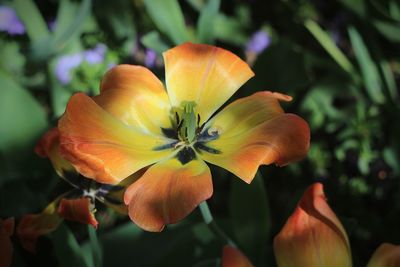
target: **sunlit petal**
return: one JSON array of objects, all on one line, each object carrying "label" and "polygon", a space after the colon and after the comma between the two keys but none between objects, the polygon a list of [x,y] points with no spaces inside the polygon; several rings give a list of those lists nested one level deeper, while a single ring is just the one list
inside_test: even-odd
[{"label": "sunlit petal", "polygon": [[157,163],[149,168],[142,177],[131,185],[126,191],[124,200],[129,207],[129,215],[132,221],[144,229],[150,231],[161,231],[166,224],[174,223],[182,219],[186,216],[201,202],[209,198],[212,194],[213,189],[210,171],[207,165],[202,160],[193,160],[184,165],[177,159],[173,158],[166,161]]},{"label": "sunlit petal", "polygon": [[211,136],[218,136],[205,144],[205,149],[199,148],[199,152],[204,160],[224,168],[233,173],[248,183],[252,181],[259,166],[274,163],[281,166],[300,159],[304,157],[308,151],[310,139],[310,131],[307,123],[297,115],[284,113],[277,100],[283,100],[287,101],[292,98],[281,94],[268,92],[260,92],[248,97],[242,98],[232,103],[216,115],[206,126],[204,130]]},{"label": "sunlit petal", "polygon": [[162,159],[170,154],[169,150],[156,151],[155,148],[165,144],[169,141],[160,136],[156,135],[145,134],[126,125],[111,115],[94,102],[91,98],[81,93],[77,93],[70,99],[65,113],[59,121],[60,143],[62,156],[72,163],[77,170],[86,177],[92,178],[101,183],[117,183],[142,168]]},{"label": "sunlit petal", "polygon": [[385,244],[380,245],[376,251],[375,251],[370,260],[367,266],[368,267],[396,267],[400,266],[400,245],[395,245],[387,243],[383,243]]},{"label": "sunlit petal", "polygon": [[288,220],[283,228],[274,240],[274,250],[277,263],[279,267],[298,267],[302,266],[313,267],[318,267],[322,266],[329,267],[352,267],[352,262],[349,241],[346,233],[341,223],[326,202],[322,184],[316,183],[307,189],[294,212]]},{"label": "sunlit petal", "polygon": [[214,46],[199,44],[186,43],[169,50],[163,54],[165,63],[166,81],[166,85],[168,93],[172,106],[179,107],[183,101],[193,101],[197,103],[196,110],[199,114],[201,123],[206,122],[210,116],[230,98],[247,80],[251,78],[254,74],[246,63],[237,56],[230,52]]},{"label": "sunlit petal", "polygon": [[161,134],[161,128],[171,128],[170,109],[170,105],[167,94],[161,81],[148,69],[140,66],[130,65],[118,65],[107,72],[101,82],[100,95],[94,97],[94,101],[114,116],[130,126],[141,130],[146,133],[148,132]]}]

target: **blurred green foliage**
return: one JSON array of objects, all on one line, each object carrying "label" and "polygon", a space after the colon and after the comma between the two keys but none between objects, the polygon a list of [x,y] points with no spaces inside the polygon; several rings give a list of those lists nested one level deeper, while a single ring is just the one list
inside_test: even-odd
[{"label": "blurred green foliage", "polygon": [[[285,110],[299,114],[309,122],[312,132],[311,148],[307,159],[284,168],[262,167],[256,179],[248,186],[230,174],[213,167],[214,195],[209,202],[215,219],[257,266],[275,266],[272,248],[272,240],[294,208],[305,188],[315,181],[323,182],[331,206],[343,223],[349,235],[353,252],[354,266],[364,266],[375,249],[382,242],[400,243],[400,150],[399,95],[400,73],[400,2],[393,0],[343,0],[339,1],[301,0],[248,1],[192,0],[116,0],[112,1],[70,0],[17,0],[4,3],[14,8],[25,26],[26,34],[19,37],[0,32],[0,217],[20,217],[24,214],[38,212],[67,186],[55,174],[48,162],[33,155],[33,146],[43,132],[56,124],[70,96],[78,90],[95,95],[102,75],[113,63],[147,64],[162,79],[163,71],[161,53],[174,45],[187,41],[215,44],[228,49],[242,57],[246,57],[246,45],[253,33],[261,29],[268,29],[272,42],[256,59],[252,67],[257,75],[233,97],[245,96],[260,90],[278,91],[293,96],[295,100],[284,106]],[[170,226],[159,234],[143,232],[126,218],[122,218],[100,206],[97,213],[101,224],[98,231],[72,223],[64,223],[56,232],[40,240],[38,254],[32,255],[22,249],[17,239],[13,239],[16,249],[12,266],[218,266],[223,245],[204,224],[197,210],[179,224]],[[105,44],[107,49],[101,61],[93,64],[82,59],[77,66],[69,68],[70,80],[66,83],[61,81],[57,69],[61,57],[79,54],[94,48],[99,43]],[[147,61],[152,50],[157,54],[151,65]]]}]

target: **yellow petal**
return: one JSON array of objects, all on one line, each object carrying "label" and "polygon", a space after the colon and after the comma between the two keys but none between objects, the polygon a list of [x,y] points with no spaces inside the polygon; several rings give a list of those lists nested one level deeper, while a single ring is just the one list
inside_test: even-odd
[{"label": "yellow petal", "polygon": [[106,73],[101,82],[100,95],[94,97],[95,102],[111,114],[131,127],[139,129],[146,133],[152,133],[161,134],[161,127],[166,128],[171,128],[170,110],[171,108],[167,94],[161,81],[148,69],[140,66],[130,65],[118,65]]},{"label": "yellow petal", "polygon": [[224,168],[233,173],[246,182],[250,183],[254,177],[259,166],[275,163],[281,166],[300,159],[304,157],[308,151],[310,138],[310,131],[308,125],[303,119],[296,115],[292,114],[285,114],[279,104],[278,100],[283,100],[287,101],[292,98],[278,93],[264,92],[259,92],[251,96],[240,99],[230,104],[215,116],[204,128],[205,136],[212,141],[205,142],[203,147],[197,145],[198,151],[204,160]]},{"label": "yellow petal", "polygon": [[368,267],[396,267],[400,266],[400,245],[395,245],[387,243],[383,243],[385,244],[380,245],[376,251],[375,251],[370,260],[367,266]]},{"label": "yellow petal", "polygon": [[170,102],[173,107],[180,107],[183,101],[193,101],[197,103],[196,111],[200,116],[200,124],[206,122],[210,116],[230,98],[247,80],[251,78],[254,74],[246,63],[238,57],[232,53],[223,49],[209,45],[199,44],[185,43],[169,50],[163,54],[165,63],[166,81],[166,85]]},{"label": "yellow petal", "polygon": [[135,182],[126,190],[124,200],[129,207],[129,215],[132,221],[142,228],[148,231],[161,231],[165,225],[177,222],[185,217],[196,208],[199,203],[211,197],[213,190],[210,170],[206,164],[201,160],[193,160],[183,165],[179,160],[173,158],[166,161],[157,163],[149,168],[142,177]]},{"label": "yellow petal", "polygon": [[77,170],[86,177],[91,178],[99,182],[104,183],[116,184],[130,175],[142,168],[169,156],[171,152],[167,150],[156,151],[155,148],[164,145],[170,141],[158,135],[146,134],[127,125],[117,119],[98,105],[89,97],[81,93],[78,93],[71,97],[65,113],[59,121],[58,127],[60,132],[60,144],[62,156],[72,163]]},{"label": "yellow petal", "polygon": [[326,202],[322,184],[316,183],[307,189],[294,212],[288,220],[283,228],[274,240],[274,251],[278,267],[298,267],[302,266],[313,267],[351,267],[352,263],[350,247],[347,235],[341,223]]}]

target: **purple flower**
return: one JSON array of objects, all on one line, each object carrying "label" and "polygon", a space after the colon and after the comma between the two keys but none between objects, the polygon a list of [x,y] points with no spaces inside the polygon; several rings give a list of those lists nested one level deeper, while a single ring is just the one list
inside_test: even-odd
[{"label": "purple flower", "polygon": [[262,52],[270,45],[271,41],[271,39],[267,32],[261,30],[254,33],[251,38],[246,45],[246,51],[248,52],[252,52],[256,54],[260,54]]},{"label": "purple flower", "polygon": [[102,62],[103,62],[106,50],[107,49],[105,45],[103,44],[97,44],[97,46],[93,49],[84,51],[84,60],[90,64],[98,64]]},{"label": "purple flower", "polygon": [[9,33],[11,35],[17,35],[24,34],[25,32],[25,28],[23,24],[19,19],[14,9],[11,8],[6,6],[0,6],[0,31],[4,31]]},{"label": "purple flower", "polygon": [[65,55],[59,58],[55,68],[55,73],[58,80],[64,85],[68,84],[71,80],[71,70],[79,66],[82,62],[83,58],[81,53],[70,55]]},{"label": "purple flower", "polygon": [[155,51],[151,49],[146,49],[145,57],[145,61],[144,63],[146,67],[151,68],[155,66],[157,58],[157,55]]}]

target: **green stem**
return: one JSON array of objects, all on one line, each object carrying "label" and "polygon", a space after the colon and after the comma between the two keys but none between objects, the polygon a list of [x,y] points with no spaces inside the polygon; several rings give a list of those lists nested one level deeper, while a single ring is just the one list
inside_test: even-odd
[{"label": "green stem", "polygon": [[221,230],[221,229],[215,221],[210,211],[210,210],[206,201],[203,201],[199,206],[200,211],[202,215],[204,221],[211,231],[222,241],[233,247],[237,247],[235,243],[231,240],[225,232]]}]

